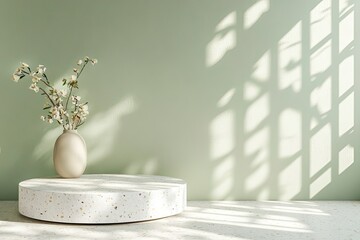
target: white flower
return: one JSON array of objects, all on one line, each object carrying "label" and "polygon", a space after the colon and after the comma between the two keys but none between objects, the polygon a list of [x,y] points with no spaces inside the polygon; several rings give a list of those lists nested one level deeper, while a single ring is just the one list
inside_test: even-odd
[{"label": "white flower", "polygon": [[84,59],[86,61],[88,61],[90,59],[87,55]]},{"label": "white flower", "polygon": [[47,122],[51,124],[52,122],[53,124],[53,119],[52,118],[48,118],[47,121]]},{"label": "white flower", "polygon": [[54,88],[50,90],[49,94],[53,100],[55,100],[60,102],[64,101],[61,98],[66,96],[67,93],[66,90],[59,90],[55,88]]},{"label": "white flower", "polygon": [[60,105],[52,107],[50,109],[49,113],[50,113],[52,118],[60,122],[61,123],[63,123],[64,116],[68,116],[69,115],[65,110],[63,105],[61,103]]},{"label": "white flower", "polygon": [[79,109],[78,111],[81,117],[84,117],[88,115],[89,114],[88,107],[87,105],[82,105],[78,107],[80,108]]},{"label": "white flower", "polygon": [[21,68],[17,68],[12,76],[13,80],[13,81],[18,82],[20,78],[24,76],[23,71]]},{"label": "white flower", "polygon": [[39,118],[43,121],[47,120],[46,119],[44,116],[42,116]]},{"label": "white flower", "polygon": [[77,76],[75,75],[71,75],[71,80],[75,81],[77,78]]},{"label": "white flower", "polygon": [[21,64],[22,69],[23,68],[29,68],[29,65],[23,62]]},{"label": "white flower", "polygon": [[77,82],[79,81],[75,80],[70,80],[68,83],[69,86],[73,87],[77,87]]},{"label": "white flower", "polygon": [[81,100],[81,98],[82,97],[78,96],[72,95],[74,96],[71,96],[72,103],[75,104]]},{"label": "white flower", "polygon": [[77,65],[81,65],[83,62],[81,59],[77,62]]},{"label": "white flower", "polygon": [[65,90],[60,90],[58,93],[59,96],[61,97],[65,97],[67,93],[67,91]]},{"label": "white flower", "polygon": [[58,111],[59,111],[61,115],[65,115],[66,113],[66,112],[63,105],[60,104],[58,107]]},{"label": "white flower", "polygon": [[32,78],[32,82],[35,83],[39,82],[41,79],[41,78],[35,75],[33,75]]},{"label": "white flower", "polygon": [[41,78],[41,74],[40,76],[37,72],[31,72],[30,75],[32,77],[37,77]]},{"label": "white flower", "polygon": [[54,106],[50,108],[49,112],[53,115],[57,115],[58,111],[56,105],[54,108]]},{"label": "white flower", "polygon": [[20,76],[16,74],[13,74],[12,79],[13,77],[13,81],[18,82],[20,78]]},{"label": "white flower", "polygon": [[38,73],[40,74],[44,74],[46,70],[46,67],[43,65],[39,65],[37,68]]},{"label": "white flower", "polygon": [[82,120],[81,115],[80,117],[77,113],[76,115],[73,115],[72,118],[73,123],[75,126],[79,124]]},{"label": "white flower", "polygon": [[73,67],[73,72],[77,73],[78,71],[78,69],[74,68]]},{"label": "white flower", "polygon": [[60,112],[59,111],[58,107],[53,107],[50,109],[50,113],[53,119],[60,120],[61,120]]},{"label": "white flower", "polygon": [[92,59],[91,61],[92,65],[93,65],[97,64],[98,60],[96,59]]},{"label": "white flower", "polygon": [[35,84],[37,83],[32,83],[29,88],[30,89],[36,92],[36,93],[39,92],[39,87]]},{"label": "white flower", "polygon": [[14,73],[14,75],[22,75],[23,73],[21,69],[19,68],[17,68]]},{"label": "white flower", "polygon": [[50,96],[52,100],[56,100],[58,97],[58,93],[57,89],[54,88],[50,90],[49,93]]},{"label": "white flower", "polygon": [[81,107],[84,111],[88,111],[88,105],[82,105]]}]

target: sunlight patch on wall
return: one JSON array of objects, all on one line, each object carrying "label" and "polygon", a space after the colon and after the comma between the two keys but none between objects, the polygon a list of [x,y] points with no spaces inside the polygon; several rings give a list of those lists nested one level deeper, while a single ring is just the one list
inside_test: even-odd
[{"label": "sunlight patch on wall", "polygon": [[266,183],[270,174],[270,165],[268,162],[264,162],[251,171],[250,175],[246,178],[245,183],[245,191],[250,192],[255,190],[259,188]]},{"label": "sunlight patch on wall", "polygon": [[123,117],[132,113],[136,110],[137,106],[135,100],[132,96],[128,96],[110,108],[106,111],[98,113],[93,117],[91,119],[82,129],[81,132],[83,136],[86,141],[88,150],[88,166],[100,161],[110,154],[114,147],[115,141],[118,136],[122,123],[122,119]]},{"label": "sunlight patch on wall", "polygon": [[234,186],[234,173],[235,159],[232,153],[234,149],[235,145],[235,139],[234,133],[235,129],[234,122],[234,112],[231,110],[226,110],[218,115],[210,124],[210,157],[214,164],[213,174],[211,179],[212,183],[211,197],[215,199],[228,200],[232,200],[231,192]]},{"label": "sunlight patch on wall", "polygon": [[234,112],[231,110],[227,110],[218,115],[212,122],[210,125],[210,155],[211,159],[215,160],[220,158],[231,152],[234,148],[234,143],[235,145],[234,138]]},{"label": "sunlight patch on wall", "polygon": [[344,13],[348,12],[350,9],[351,11],[354,6],[354,1],[348,0],[341,0],[337,1],[339,2],[339,9],[340,17],[344,15]]},{"label": "sunlight patch on wall", "polygon": [[264,14],[269,11],[270,7],[270,3],[269,0],[258,0],[258,1],[248,8],[244,14],[244,29],[248,29],[252,27],[261,17]]},{"label": "sunlight patch on wall", "polygon": [[[322,0],[319,4],[312,9],[310,15],[310,45],[311,49],[310,62],[310,68],[311,80],[316,86],[310,95],[311,106],[318,111],[318,116],[314,116],[311,120],[311,129],[314,129],[320,123],[323,116],[331,110],[331,77],[325,78],[324,74],[331,66],[332,61],[331,56],[331,24],[331,0]],[[331,130],[330,126],[326,125],[311,137],[310,142],[310,175],[313,176],[324,166],[331,161],[331,140]]]},{"label": "sunlight patch on wall", "polygon": [[302,146],[302,126],[301,115],[298,111],[289,108],[282,111],[279,118],[279,137],[280,139],[278,152],[280,158],[286,158],[290,157],[294,155],[301,150]]},{"label": "sunlight patch on wall", "polygon": [[216,168],[213,173],[213,178],[215,181],[216,182],[220,181],[225,177],[226,179],[226,176],[230,175],[233,170],[234,166],[234,158],[231,156],[224,158],[216,167]]},{"label": "sunlight patch on wall", "polygon": [[267,161],[267,160],[269,156],[269,128],[267,127],[258,131],[246,140],[246,141],[244,145],[244,151],[245,155],[247,158],[251,158],[250,166],[253,168]]},{"label": "sunlight patch on wall", "polygon": [[257,195],[256,198],[257,201],[264,201],[269,199],[270,197],[270,190],[267,188],[262,188]]},{"label": "sunlight patch on wall", "polygon": [[34,149],[33,154],[34,158],[38,161],[43,160],[41,161],[46,161],[48,165],[52,166],[53,165],[52,158],[52,154],[54,145],[57,138],[61,135],[62,131],[60,128],[55,128],[47,131],[41,139],[40,141]]},{"label": "sunlight patch on wall", "polygon": [[159,165],[159,161],[158,158],[154,157],[146,159],[143,160],[129,161],[126,166],[122,168],[122,172],[125,174],[134,174],[132,175],[141,174],[152,175],[157,173]]},{"label": "sunlight patch on wall", "polygon": [[279,139],[280,139],[278,152],[280,157],[283,161],[290,162],[281,172],[279,176],[279,199],[284,200],[289,200],[296,196],[300,192],[302,185],[302,178],[301,174],[302,170],[302,160],[301,156],[300,156],[293,160],[289,160],[301,150],[302,146],[302,123],[301,114],[296,110],[288,108],[282,111],[279,117]]},{"label": "sunlight patch on wall", "polygon": [[310,130],[313,130],[317,125],[318,127],[319,121],[320,120],[314,117],[311,117],[310,124]]},{"label": "sunlight patch on wall", "polygon": [[344,14],[341,14],[349,10],[354,7],[354,1],[346,0],[339,0],[339,11],[341,17]]},{"label": "sunlight patch on wall", "polygon": [[315,88],[314,89],[311,93],[310,98],[311,106],[316,108],[317,109],[319,114],[324,114],[330,111],[331,109],[331,78],[329,77],[321,83],[319,83],[319,86]]},{"label": "sunlight patch on wall", "polygon": [[354,12],[352,11],[341,20],[339,24],[339,53],[340,53],[353,42],[354,38]]},{"label": "sunlight patch on wall", "polygon": [[310,184],[310,198],[312,198],[314,197],[329,184],[331,183],[331,169],[328,169],[315,180]]},{"label": "sunlight patch on wall", "polygon": [[234,89],[236,88],[231,88],[233,89],[228,90],[220,99],[217,103],[217,107],[219,107],[220,108],[225,106],[230,103],[230,102],[234,96],[236,90]]},{"label": "sunlight patch on wall", "polygon": [[139,174],[141,172],[142,162],[131,162],[131,163],[126,166],[126,167],[122,169],[122,172],[126,174]]},{"label": "sunlight patch on wall", "polygon": [[[267,127],[258,131],[245,141],[244,149],[245,157],[248,159],[250,168],[250,175],[246,178],[244,186],[246,191],[250,192],[255,190],[265,184],[268,179],[270,172],[270,165],[268,161],[269,153],[269,128]],[[260,197],[260,195],[257,196]]]},{"label": "sunlight patch on wall", "polygon": [[331,127],[329,123],[328,123],[312,136],[310,140],[310,177],[312,177],[322,169],[328,164],[330,163],[331,159]]},{"label": "sunlight patch on wall", "polygon": [[312,81],[318,80],[320,78],[321,81],[321,73],[325,72],[326,70],[330,68],[331,64],[331,42],[330,40],[325,43],[318,48],[312,55],[311,53],[310,61],[311,59],[310,66],[310,73],[312,77]]},{"label": "sunlight patch on wall", "polygon": [[324,39],[329,36],[330,36],[331,32],[331,0],[322,0],[319,4],[312,9],[310,15],[310,47],[312,48],[318,44]]},{"label": "sunlight patch on wall", "polygon": [[290,200],[294,198],[301,190],[302,184],[302,161],[301,157],[299,157],[294,160],[288,165],[286,167],[284,170],[282,170],[279,176],[279,199],[282,200]]},{"label": "sunlight patch on wall", "polygon": [[210,67],[214,65],[220,61],[225,55],[229,51],[236,47],[236,32],[235,28],[236,22],[236,12],[231,12],[219,23],[215,29],[215,35],[211,41],[207,44],[206,51],[206,67]]},{"label": "sunlight patch on wall", "polygon": [[279,42],[278,51],[279,49],[279,61],[278,65],[279,81],[279,89],[281,90],[290,87],[296,92],[299,92],[301,89],[301,85],[302,69],[301,71],[302,45],[301,46],[302,37],[301,39],[302,25],[299,21]]},{"label": "sunlight patch on wall", "polygon": [[146,160],[144,164],[143,162],[143,169],[142,173],[145,174],[150,175],[155,174],[158,168],[159,162],[158,164],[158,159],[156,158],[151,158],[147,160]]},{"label": "sunlight patch on wall", "polygon": [[339,88],[339,97],[340,97],[347,91],[352,87],[354,86],[354,56],[352,55],[343,60],[340,64],[339,67],[339,82],[338,80]]},{"label": "sunlight patch on wall", "polygon": [[235,11],[233,11],[223,18],[217,26],[216,25],[215,32],[223,31],[221,30],[223,30],[227,28],[233,28],[236,23],[236,18],[237,16]]},{"label": "sunlight patch on wall", "polygon": [[[244,88],[243,92],[244,100],[249,101],[254,101],[258,97],[262,90],[262,82],[268,81],[270,77],[270,52],[269,50],[264,53],[254,65],[253,67],[253,71],[251,75],[252,80],[244,82]],[[255,114],[254,109],[260,105],[260,107],[265,108],[265,111],[268,110],[267,103],[264,103],[264,101],[268,101],[268,95],[264,95],[257,100],[247,109],[249,115]],[[252,117],[251,115],[247,117]]]},{"label": "sunlight patch on wall", "polygon": [[270,109],[269,108],[269,94],[265,93],[249,106],[246,110],[244,123],[245,127],[245,132],[250,132],[256,129],[259,125],[262,122],[268,117]]},{"label": "sunlight patch on wall", "polygon": [[234,186],[234,178],[233,173],[235,164],[235,160],[233,156],[229,156],[223,159],[220,160],[218,164],[214,169],[212,178],[213,184],[212,190],[211,193],[211,197],[214,199],[231,200],[231,196],[229,195],[231,192]]},{"label": "sunlight patch on wall", "polygon": [[354,147],[349,144],[348,144],[339,152],[338,167],[339,165],[338,171],[339,176],[341,174],[353,164],[355,159],[354,158]]},{"label": "sunlight patch on wall", "polygon": [[244,100],[249,101],[251,101],[255,99],[259,94],[261,90],[257,83],[255,83],[252,81],[246,81],[244,84],[244,92],[243,96]]},{"label": "sunlight patch on wall", "polygon": [[353,92],[347,96],[339,105],[339,116],[338,114],[339,120],[339,136],[341,136],[354,127],[354,94]]},{"label": "sunlight patch on wall", "polygon": [[262,82],[265,82],[269,80],[270,78],[270,52],[271,51],[267,50],[254,65],[254,69],[251,75],[251,77],[255,80]]}]

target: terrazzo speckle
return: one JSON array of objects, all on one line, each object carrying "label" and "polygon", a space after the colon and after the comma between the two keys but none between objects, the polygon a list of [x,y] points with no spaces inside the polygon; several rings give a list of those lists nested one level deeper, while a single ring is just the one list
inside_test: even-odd
[{"label": "terrazzo speckle", "polygon": [[0,240],[94,240],[103,240],[127,239],[146,240],[227,240],[360,240],[359,220],[360,212],[360,201],[303,201],[285,202],[271,201],[267,202],[245,201],[227,201],[197,202],[189,201],[185,211],[175,216],[156,220],[123,224],[88,225],[55,223],[40,221],[24,217],[18,213],[17,202],[0,202]]},{"label": "terrazzo speckle", "polygon": [[55,222],[72,223],[99,224],[133,222],[149,220],[161,218],[181,213],[186,208],[186,184],[183,180],[168,177],[158,176],[133,175],[93,174],[91,175],[84,175],[80,178],[74,179],[52,178],[36,179],[32,179],[24,181],[19,184],[19,213],[25,216],[36,219]]}]

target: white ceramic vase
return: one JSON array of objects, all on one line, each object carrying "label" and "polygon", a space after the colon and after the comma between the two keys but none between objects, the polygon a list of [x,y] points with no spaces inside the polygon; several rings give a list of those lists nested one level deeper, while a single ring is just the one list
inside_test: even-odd
[{"label": "white ceramic vase", "polygon": [[77,178],[81,176],[84,172],[87,164],[87,152],[86,145],[84,140],[81,136],[76,130],[64,130],[63,132],[57,139],[54,146],[53,156],[53,160],[56,172],[63,178]]}]

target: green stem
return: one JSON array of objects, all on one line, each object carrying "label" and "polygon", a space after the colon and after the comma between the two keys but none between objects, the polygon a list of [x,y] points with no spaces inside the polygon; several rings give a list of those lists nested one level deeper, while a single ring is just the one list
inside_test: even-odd
[{"label": "green stem", "polygon": [[[73,87],[74,86],[71,86],[70,91],[68,97],[66,101],[65,109],[66,113],[68,108],[68,103],[72,93]],[[79,72],[78,74],[77,72],[77,76],[76,79],[77,77],[77,81],[85,67],[88,63],[88,61],[85,61],[84,64]],[[70,122],[68,118],[68,122],[70,126]]]},{"label": "green stem", "polygon": [[77,108],[78,104],[77,106],[78,102],[75,98],[76,103],[75,101],[74,113],[75,111],[76,113]]},{"label": "green stem", "polygon": [[65,111],[67,111],[67,110],[69,99],[72,93],[73,87],[71,86],[70,90],[66,103],[65,107]]},{"label": "green stem", "polygon": [[61,126],[62,125],[63,129],[66,130],[64,125],[62,124],[61,124],[61,123],[58,119],[57,121]]},{"label": "green stem", "polygon": [[[73,88],[71,85],[69,96],[68,94],[68,97],[66,102],[65,111],[67,111],[68,103],[71,96],[71,95]],[[77,79],[75,80],[77,80],[85,67],[87,65],[88,61],[86,61],[82,67],[79,73],[77,73],[77,77],[76,77]]]},{"label": "green stem", "polygon": [[48,79],[46,74],[44,72],[43,75],[45,78],[48,84],[49,83],[50,84],[49,80]]},{"label": "green stem", "polygon": [[79,126],[83,125],[85,122],[86,121],[83,121],[79,123],[75,128],[75,130],[77,130]]},{"label": "green stem", "polygon": [[50,88],[53,89],[55,88],[43,80],[41,79],[42,82]]},{"label": "green stem", "polygon": [[39,88],[48,98],[51,102],[54,107],[56,106],[56,105],[48,94],[43,88],[39,87]]},{"label": "green stem", "polygon": [[[46,95],[53,105],[55,108],[56,106],[56,105],[48,94],[43,88],[39,87],[40,90]],[[65,126],[58,120],[56,121],[61,125],[63,125],[62,126],[65,131]],[[64,121],[64,120],[61,116],[60,114],[61,119]]]},{"label": "green stem", "polygon": [[77,73],[77,78],[79,78],[83,70],[88,63],[88,61],[85,61],[85,62],[81,69],[79,73]]}]

